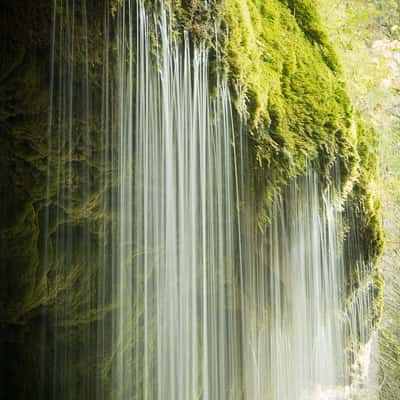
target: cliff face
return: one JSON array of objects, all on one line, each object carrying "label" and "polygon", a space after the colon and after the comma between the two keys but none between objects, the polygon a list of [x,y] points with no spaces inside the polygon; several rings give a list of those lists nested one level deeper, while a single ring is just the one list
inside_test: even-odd
[{"label": "cliff face", "polygon": [[[43,245],[50,239],[43,234],[44,209],[55,205],[46,203],[47,193],[55,190],[47,185],[48,163],[50,156],[48,141],[51,69],[51,45],[53,5],[51,1],[26,2],[22,1],[2,2],[0,6],[1,29],[0,98],[0,197],[1,201],[0,230],[0,323],[1,385],[0,398],[44,398],[39,388],[44,379],[42,366],[43,354],[52,352],[52,335],[48,336],[46,318],[51,319],[52,310],[61,297],[66,295],[64,279],[57,275],[56,268],[52,271],[43,269]],[[97,9],[89,8],[94,24],[92,28],[96,32],[98,17],[104,10],[96,4]],[[78,59],[77,64],[83,62]]]},{"label": "cliff face", "polygon": [[[20,318],[21,304],[25,302],[35,288],[36,274],[39,266],[38,249],[38,209],[35,203],[44,197],[45,187],[45,176],[46,126],[48,103],[49,64],[44,61],[48,58],[51,9],[48,2],[39,2],[33,6],[22,1],[14,2],[1,2],[1,45],[0,78],[1,85],[0,116],[1,133],[0,138],[0,182],[1,213],[0,220],[0,332],[0,350],[2,358],[1,385],[5,392],[0,394],[1,398],[8,398],[15,394],[20,399],[19,389],[24,392],[23,385],[18,385],[25,377],[24,367],[30,346],[26,343],[31,334],[31,322]],[[7,388],[12,388],[13,392],[8,392]]]},{"label": "cliff face", "polygon": [[[290,178],[303,174],[311,163],[328,182],[335,166],[339,168],[344,200],[356,211],[357,229],[366,248],[365,255],[375,262],[381,251],[382,239],[377,213],[379,208],[371,185],[376,169],[374,133],[356,122],[336,57],[325,34],[311,0],[281,1],[238,0],[214,1],[206,7],[204,1],[183,1],[171,1],[177,37],[181,37],[183,30],[188,30],[195,43],[206,42],[211,49],[211,74],[215,73],[217,62],[214,29],[218,28],[218,62],[222,66],[233,95],[237,121],[242,120],[248,130],[251,173],[257,182],[260,221],[266,222],[274,193],[285,186]],[[77,341],[85,325],[102,316],[102,309],[94,315],[81,310],[90,300],[85,295],[85,289],[93,277],[78,270],[90,262],[81,247],[76,256],[76,276],[64,277],[57,267],[57,260],[52,260],[50,270],[43,267],[43,247],[61,227],[57,226],[44,238],[43,219],[58,208],[54,183],[48,184],[47,171],[66,155],[59,153],[47,143],[51,71],[50,65],[53,5],[50,0],[31,1],[9,0],[0,5],[1,56],[0,63],[0,306],[0,347],[2,358],[3,399],[45,398],[39,389],[43,377],[37,366],[46,351],[50,360],[54,331],[44,323],[64,299],[75,296],[78,302],[65,319],[76,324]],[[62,225],[70,225],[80,238],[85,234],[96,247],[100,233],[99,221],[113,216],[103,216],[100,204],[111,183],[105,187],[98,185],[100,175],[106,174],[113,166],[98,164],[96,154],[101,152],[105,145],[96,141],[100,115],[92,115],[90,128],[92,140],[90,149],[83,140],[73,150],[75,160],[71,185],[73,195]],[[91,83],[91,100],[94,104],[100,96],[101,68],[104,62],[102,25],[107,14],[110,21],[110,42],[114,41],[112,25],[118,2],[101,2],[87,0],[87,26],[77,20],[74,45],[76,69],[87,68]],[[88,197],[73,190],[82,178],[80,173],[84,168],[95,188]],[[375,275],[377,304],[374,319],[379,318],[380,276],[378,270],[371,270]],[[54,56],[56,74],[59,64],[65,62],[57,52]],[[80,232],[83,222],[89,222],[90,232]],[[87,51],[79,44],[87,41]],[[77,11],[82,1],[76,1]],[[77,82],[76,87],[82,87],[83,82]],[[53,88],[55,95],[60,88]]]}]

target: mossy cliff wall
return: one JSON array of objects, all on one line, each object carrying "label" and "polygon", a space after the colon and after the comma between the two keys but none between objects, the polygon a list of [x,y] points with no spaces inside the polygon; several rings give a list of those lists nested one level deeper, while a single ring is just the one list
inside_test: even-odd
[{"label": "mossy cliff wall", "polygon": [[[376,176],[375,133],[361,125],[355,117],[341,75],[340,67],[311,0],[242,0],[204,1],[170,0],[177,37],[188,29],[194,42],[206,41],[211,49],[211,74],[217,67],[217,54],[231,89],[238,123],[242,122],[248,133],[251,175],[257,183],[258,212],[261,223],[268,223],[268,210],[274,195],[292,177],[303,174],[310,164],[319,169],[322,176],[329,178],[335,166],[339,165],[343,192],[350,207],[357,209],[356,218],[367,255],[375,262],[381,250],[382,240],[378,216],[378,206],[372,183]],[[9,399],[41,398],[37,388],[41,378],[39,364],[43,349],[40,344],[51,340],[50,333],[41,329],[43,315],[49,315],[63,297],[68,296],[67,286],[54,270],[42,270],[40,245],[48,239],[43,237],[42,221],[45,209],[59,206],[53,198],[55,188],[47,186],[48,158],[55,160],[60,154],[49,154],[47,139],[50,86],[50,72],[52,1],[7,0],[0,4],[1,55],[0,60],[0,323],[0,348],[3,367],[0,398]],[[92,81],[101,79],[103,37],[100,33],[105,11],[109,15],[112,26],[119,0],[110,2],[87,0],[89,74]],[[100,212],[101,189],[90,198],[72,202],[74,207],[66,212],[66,220],[78,230],[82,221],[89,221],[93,227],[93,238],[95,242],[97,221],[103,217]],[[99,116],[93,115],[93,141],[92,149],[76,149],[76,178],[83,165],[87,166],[87,157],[100,151],[101,143],[95,144]],[[90,174],[93,182],[110,167],[91,163]],[[77,48],[77,68],[82,68],[81,48]],[[77,42],[85,30],[79,23],[76,28]],[[215,26],[218,33],[218,53],[215,41]],[[375,270],[377,286],[380,282],[379,273]],[[146,1],[148,8],[153,7],[153,1]],[[78,10],[82,1],[76,0]],[[56,56],[56,64],[63,61]],[[50,193],[50,204],[45,202]]]}]

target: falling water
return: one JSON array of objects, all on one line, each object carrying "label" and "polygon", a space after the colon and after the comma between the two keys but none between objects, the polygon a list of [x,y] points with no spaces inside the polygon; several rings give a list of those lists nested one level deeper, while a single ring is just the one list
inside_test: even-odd
[{"label": "falling water", "polygon": [[[217,94],[212,98],[209,92],[207,49],[202,48],[191,51],[187,35],[180,46],[171,35],[166,10],[162,9],[160,18],[155,22],[157,51],[156,62],[152,59],[150,33],[151,20],[140,6],[137,31],[132,31],[131,7],[122,7],[119,22],[119,38],[118,129],[120,138],[118,156],[119,194],[119,248],[117,280],[119,311],[115,316],[115,326],[120,335],[121,346],[127,349],[118,353],[116,374],[120,398],[157,399],[223,398],[230,383],[236,360],[231,358],[236,335],[234,317],[233,291],[235,250],[234,181],[232,170],[232,150],[233,130],[229,93],[223,82],[217,82]],[[129,54],[124,54],[124,35],[127,35]],[[132,57],[136,49],[137,64]],[[132,347],[127,343],[134,338]]]},{"label": "falling water", "polygon": [[[180,400],[299,400],[346,399],[351,382],[351,358],[346,350],[352,338],[358,338],[369,306],[368,291],[359,290],[348,306],[347,302],[342,211],[335,188],[326,188],[312,170],[275,195],[270,222],[260,226],[254,193],[258,192],[250,178],[245,123],[234,113],[228,87],[222,76],[218,52],[212,55],[220,72],[210,81],[210,55],[205,45],[194,46],[186,32],[181,39],[172,30],[168,9],[161,6],[148,15],[142,2],[124,1],[117,9],[115,17],[110,17],[107,0],[101,28],[103,41],[102,64],[91,71],[89,60],[91,41],[87,28],[88,8],[85,1],[55,0],[53,47],[52,104],[50,115],[47,207],[45,212],[43,264],[48,273],[48,286],[57,287],[49,300],[56,302],[42,337],[52,337],[52,351],[41,367],[51,370],[51,394],[44,387],[43,398],[63,399]],[[83,35],[85,43],[76,42]]]},{"label": "falling water", "polygon": [[318,177],[314,172],[305,177],[294,181],[284,193],[276,198],[272,210],[272,220],[265,232],[257,231],[247,251],[255,255],[252,267],[244,266],[245,286],[245,343],[246,399],[323,399],[323,392],[345,385],[345,345],[343,317],[341,313],[341,300],[344,296],[344,273],[340,234],[341,217],[329,193],[322,194]]}]

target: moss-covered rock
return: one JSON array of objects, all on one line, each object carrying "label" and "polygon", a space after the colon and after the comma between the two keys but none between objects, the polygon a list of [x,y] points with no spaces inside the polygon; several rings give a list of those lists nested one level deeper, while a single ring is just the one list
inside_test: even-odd
[{"label": "moss-covered rock", "polygon": [[[7,0],[0,7],[1,54],[0,61],[0,247],[0,328],[8,334],[1,336],[6,346],[15,338],[19,338],[12,346],[24,367],[16,374],[17,365],[11,366],[5,374],[15,380],[26,378],[28,382],[39,378],[31,375],[42,352],[39,330],[44,326],[42,314],[50,318],[66,304],[70,305],[61,325],[72,327],[74,339],[80,349],[85,347],[84,335],[91,331],[90,324],[108,313],[110,308],[91,309],[90,284],[97,279],[96,262],[79,243],[82,237],[95,249],[99,246],[99,238],[109,226],[111,214],[104,206],[110,193],[112,167],[100,161],[108,146],[99,139],[101,129],[98,114],[82,124],[82,109],[100,109],[102,69],[104,58],[104,15],[109,17],[110,55],[115,51],[113,23],[117,22],[116,12],[123,0],[101,1],[75,1],[76,23],[74,30],[75,39],[68,51],[54,53],[56,79],[69,72],[59,66],[72,64],[79,79],[75,79],[74,119],[73,144],[66,139],[63,145],[47,142],[51,71],[50,67],[52,2],[48,0],[31,1]],[[303,174],[310,164],[315,165],[327,179],[336,165],[340,165],[342,190],[350,207],[354,208],[361,242],[365,244],[365,257],[375,263],[382,247],[382,236],[379,220],[379,206],[374,189],[376,162],[374,133],[357,122],[343,82],[340,67],[311,0],[242,0],[208,1],[168,0],[176,36],[182,38],[184,30],[190,33],[192,44],[206,43],[210,50],[212,78],[218,68],[223,72],[231,90],[237,120],[247,133],[251,175],[257,182],[260,221],[265,223],[273,197],[292,177]],[[76,237],[74,260],[61,253],[56,256],[53,243],[68,231]],[[378,320],[382,282],[379,270],[374,269],[376,308],[374,314]],[[69,176],[62,176],[65,191],[57,191],[60,181],[48,178],[48,171],[68,171]],[[56,119],[52,123],[52,131],[65,135],[68,128]],[[47,243],[49,258],[44,269],[41,256],[42,243]],[[6,398],[27,398],[30,387],[26,384],[17,396]],[[58,220],[44,233],[43,220],[47,217],[54,222]],[[91,188],[83,191],[83,170]],[[54,331],[44,332],[49,342],[54,341]],[[85,98],[84,89],[90,81],[90,98]],[[64,13],[58,7],[54,15],[59,19]],[[154,1],[146,0],[146,7],[154,8]],[[59,26],[66,30],[68,22],[64,20]],[[29,356],[32,347],[36,355]],[[57,97],[59,88],[53,88]],[[39,392],[32,397],[41,398]]]},{"label": "moss-covered rock", "polygon": [[[373,128],[363,121],[361,114],[355,115],[357,130],[357,149],[360,161],[357,167],[356,178],[352,184],[352,189],[346,198],[346,222],[349,228],[345,244],[347,267],[347,279],[349,291],[357,291],[359,287],[367,285],[369,287],[372,303],[370,320],[375,328],[381,319],[383,303],[383,276],[380,266],[380,258],[382,254],[384,242],[384,234],[380,217],[380,202],[377,191],[378,179],[378,137]],[[364,265],[363,276],[359,277],[359,269],[357,265]]]},{"label": "moss-covered rock", "polygon": [[223,13],[222,23],[224,32],[223,59],[228,70],[231,86],[237,94],[235,101],[236,108],[245,120],[255,155],[254,174],[263,177],[267,200],[272,200],[272,193],[287,182],[289,178],[303,173],[312,160],[318,160],[318,165],[323,175],[328,176],[336,160],[340,160],[343,183],[352,176],[358,159],[355,134],[352,128],[352,107],[348,98],[335,55],[332,50],[312,2],[302,1],[296,2],[296,8],[289,2],[275,0],[267,2],[251,0],[244,1],[228,0]]}]

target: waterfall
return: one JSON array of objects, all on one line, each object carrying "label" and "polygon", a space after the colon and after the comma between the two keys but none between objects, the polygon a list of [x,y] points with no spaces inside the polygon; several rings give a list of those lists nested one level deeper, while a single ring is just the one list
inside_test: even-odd
[{"label": "waterfall", "polygon": [[[42,368],[49,370],[50,390],[43,387],[43,398],[63,399],[178,400],[266,400],[347,399],[351,382],[351,358],[346,350],[352,338],[358,338],[369,309],[369,291],[359,291],[351,305],[346,305],[347,293],[343,214],[335,187],[327,187],[313,169],[276,192],[268,223],[259,223],[255,181],[251,176],[246,125],[235,113],[230,90],[219,64],[218,42],[212,54],[205,44],[194,45],[187,32],[182,37],[173,32],[169,9],[158,4],[155,12],[147,12],[143,2],[122,1],[114,17],[109,16],[110,4],[106,0],[102,31],[101,65],[92,67],[89,61],[93,38],[87,33],[88,3],[71,0],[55,0],[51,100],[48,141],[47,202],[43,220],[43,266],[48,276],[48,296],[54,302],[43,331],[43,341],[51,350],[47,360],[42,360]],[[211,57],[218,72],[210,79]],[[77,44],[77,28],[87,40]],[[369,336],[370,326],[362,334]]]}]

